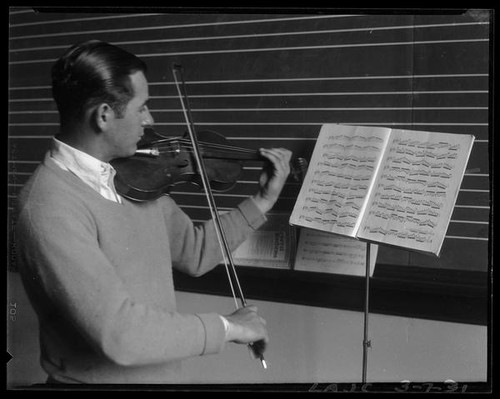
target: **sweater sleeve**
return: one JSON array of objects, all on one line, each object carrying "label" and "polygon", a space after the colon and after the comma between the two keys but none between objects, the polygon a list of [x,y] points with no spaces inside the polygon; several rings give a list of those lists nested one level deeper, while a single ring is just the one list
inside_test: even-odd
[{"label": "sweater sleeve", "polygon": [[[200,276],[214,268],[223,258],[213,220],[195,226],[191,220],[177,205],[170,197],[164,197],[163,205],[166,223],[170,233],[169,237],[171,250],[173,267],[192,276]],[[239,204],[237,208],[220,216],[220,218],[229,246],[233,252],[253,232],[267,220],[250,197]]]},{"label": "sweater sleeve", "polygon": [[113,266],[99,248],[97,232],[91,217],[83,209],[51,206],[44,203],[42,207],[37,204],[30,208],[24,209],[18,220],[19,256],[23,266],[21,270],[35,304],[52,309],[51,317],[57,319],[57,328],[67,330],[65,334],[79,334],[98,352],[120,365],[139,365],[154,364],[203,354],[220,352],[224,345],[224,326],[217,314],[192,315],[166,311],[134,302]]}]

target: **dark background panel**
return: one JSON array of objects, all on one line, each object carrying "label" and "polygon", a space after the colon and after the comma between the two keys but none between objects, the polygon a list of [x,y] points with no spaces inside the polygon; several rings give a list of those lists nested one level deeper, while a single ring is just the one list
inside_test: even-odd
[{"label": "dark background panel", "polygon": [[[53,61],[70,45],[81,40],[100,39],[114,43],[140,55],[148,63],[152,114],[156,122],[156,130],[169,137],[180,136],[186,131],[170,68],[174,62],[182,64],[197,130],[214,130],[228,137],[235,146],[254,149],[264,146],[283,146],[291,149],[296,157],[310,158],[322,123],[344,123],[474,135],[476,139],[439,258],[387,246],[379,248],[378,266],[386,288],[386,281],[410,281],[416,276],[438,276],[444,288],[460,286],[462,273],[483,274],[489,270],[490,166],[490,92],[489,15],[479,12],[437,13],[402,13],[360,12],[355,15],[328,14],[156,13],[61,12],[14,12],[9,19],[9,111],[8,151],[9,167],[8,210],[13,222],[17,194],[41,160],[58,128],[57,110],[51,98],[50,71]],[[229,209],[256,190],[259,171],[257,164],[247,164],[233,190],[215,195],[220,208]],[[198,221],[209,219],[205,196],[193,186],[183,185],[174,187],[172,195],[192,218]],[[287,213],[293,208],[301,184],[288,182],[274,210]],[[310,277],[311,287],[321,287],[320,281],[305,273],[287,277],[292,287],[296,278]],[[471,279],[484,289],[484,278]],[[430,289],[427,280],[418,289]],[[319,289],[317,298],[307,299],[316,302],[323,295]]]}]

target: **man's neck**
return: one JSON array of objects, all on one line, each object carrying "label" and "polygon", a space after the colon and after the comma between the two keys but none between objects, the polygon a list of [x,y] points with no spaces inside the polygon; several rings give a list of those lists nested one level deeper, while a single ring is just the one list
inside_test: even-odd
[{"label": "man's neck", "polygon": [[97,138],[93,132],[89,132],[77,129],[74,129],[68,132],[62,132],[56,136],[57,139],[74,148],[81,151],[86,153],[91,156],[100,160],[100,161],[108,163],[111,160],[107,158],[103,152],[103,147]]}]

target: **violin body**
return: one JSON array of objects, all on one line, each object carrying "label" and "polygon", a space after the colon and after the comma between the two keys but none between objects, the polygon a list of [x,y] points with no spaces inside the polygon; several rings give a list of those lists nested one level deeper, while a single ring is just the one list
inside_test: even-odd
[{"label": "violin body", "polygon": [[[190,139],[185,137],[177,137],[171,138],[158,134],[152,128],[147,128],[138,146],[136,154],[130,157],[116,159],[110,162],[117,172],[114,181],[117,191],[126,198],[137,201],[147,201],[156,199],[162,195],[167,194],[174,185],[184,183],[190,183],[203,187]],[[197,135],[203,160],[212,190],[220,192],[232,189],[243,172],[243,161],[267,161],[256,151],[232,146],[225,137],[216,132],[210,131],[199,131]],[[292,176],[298,181],[302,181],[307,168],[307,162],[302,157],[291,161]]]},{"label": "violin body", "polygon": [[[117,172],[115,178],[115,187],[121,195],[132,200],[141,201],[153,200],[169,192],[172,186],[183,183],[191,183],[202,187],[200,176],[188,139],[182,138],[169,138],[160,135],[151,129],[145,129],[145,133],[138,145],[138,152],[131,157],[116,159],[110,162]],[[211,144],[204,152],[203,156],[206,169],[209,176],[212,190],[217,191],[227,191],[235,185],[243,170],[241,162],[237,159],[227,159],[225,153],[211,149],[212,146],[227,145],[227,140],[220,134],[210,131],[200,131],[198,136],[202,142]]]}]

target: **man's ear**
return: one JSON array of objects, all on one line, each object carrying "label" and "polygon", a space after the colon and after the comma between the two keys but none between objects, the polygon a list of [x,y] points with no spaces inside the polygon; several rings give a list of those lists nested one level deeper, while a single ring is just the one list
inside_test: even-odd
[{"label": "man's ear", "polygon": [[106,103],[101,103],[94,111],[92,119],[96,126],[99,131],[106,131],[109,127],[109,123],[114,119],[115,115],[114,110]]}]

